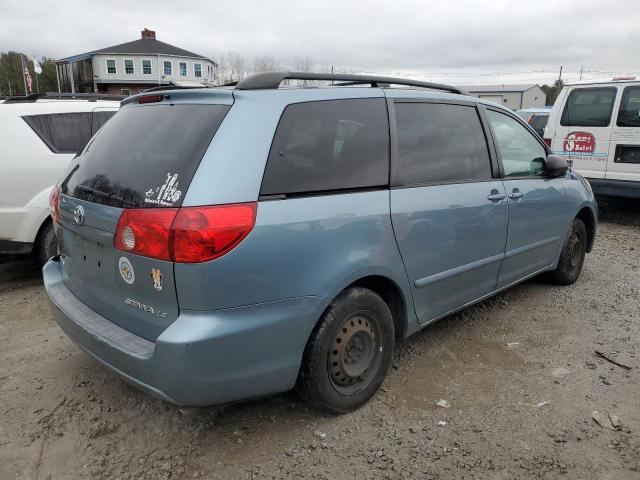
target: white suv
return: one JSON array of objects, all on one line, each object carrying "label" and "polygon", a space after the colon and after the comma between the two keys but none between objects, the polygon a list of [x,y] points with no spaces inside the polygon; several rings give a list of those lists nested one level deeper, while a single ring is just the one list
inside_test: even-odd
[{"label": "white suv", "polygon": [[565,86],[558,97],[551,112],[544,134],[545,141],[556,155],[561,155],[572,161],[575,169],[589,180],[596,194],[634,198],[640,198],[640,81],[632,77],[622,77],[612,81],[584,83]]},{"label": "white suv", "polygon": [[21,254],[35,253],[43,263],[55,253],[54,233],[49,213],[49,197],[52,187],[59,178],[70,161],[84,146],[97,130],[118,111],[120,103],[116,97],[90,94],[37,94],[24,97],[16,97],[0,102],[0,254]]}]

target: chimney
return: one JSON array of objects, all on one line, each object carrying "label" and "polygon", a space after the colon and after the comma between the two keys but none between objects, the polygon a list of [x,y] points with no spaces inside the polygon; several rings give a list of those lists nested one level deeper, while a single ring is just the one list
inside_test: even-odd
[{"label": "chimney", "polygon": [[142,30],[141,33],[141,38],[144,39],[156,39],[156,33],[155,31],[144,28],[143,32]]}]

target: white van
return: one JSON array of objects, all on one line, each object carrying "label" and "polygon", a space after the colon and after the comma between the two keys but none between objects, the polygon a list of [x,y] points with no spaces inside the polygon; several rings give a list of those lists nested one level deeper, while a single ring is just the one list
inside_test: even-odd
[{"label": "white van", "polygon": [[53,186],[58,180],[70,161],[84,146],[91,137],[119,108],[120,103],[116,97],[87,94],[64,95],[36,94],[25,97],[15,97],[0,102],[0,254],[25,254],[33,252],[44,262],[55,253],[54,235],[49,214],[49,196]]},{"label": "white van", "polygon": [[556,100],[544,133],[545,141],[556,155],[561,155],[572,161],[575,169],[590,181],[595,194],[621,197],[640,198],[640,82],[633,77],[625,77],[606,82],[573,84],[565,86]]}]

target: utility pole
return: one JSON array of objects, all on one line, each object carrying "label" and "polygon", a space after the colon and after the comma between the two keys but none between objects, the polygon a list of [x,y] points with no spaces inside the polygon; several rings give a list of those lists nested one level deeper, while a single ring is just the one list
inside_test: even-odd
[{"label": "utility pole", "polygon": [[562,73],[563,66],[561,64],[560,69],[558,80],[561,81]]},{"label": "utility pole", "polygon": [[585,67],[581,66],[580,74],[580,78],[579,81],[582,81],[583,73],[583,68]]}]

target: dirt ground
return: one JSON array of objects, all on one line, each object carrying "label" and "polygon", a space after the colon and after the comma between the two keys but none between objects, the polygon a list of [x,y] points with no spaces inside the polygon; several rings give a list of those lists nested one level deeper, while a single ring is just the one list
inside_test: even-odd
[{"label": "dirt ground", "polygon": [[[572,287],[553,287],[536,279],[432,325],[397,347],[394,363],[382,390],[366,406],[353,413],[337,417],[325,416],[307,407],[292,393],[233,406],[182,411],[136,390],[86,356],[62,334],[51,317],[37,268],[30,260],[0,260],[0,434],[0,479],[146,478],[276,479],[283,478],[353,479],[387,478],[570,479],[640,479],[640,202],[601,201],[601,220],[594,252],[588,256],[581,279]],[[593,411],[620,416],[622,428],[614,431],[607,417],[602,427],[592,419]],[[596,355],[596,350],[610,354],[632,369],[627,370]],[[440,398],[449,401],[450,409],[435,405]]]}]

